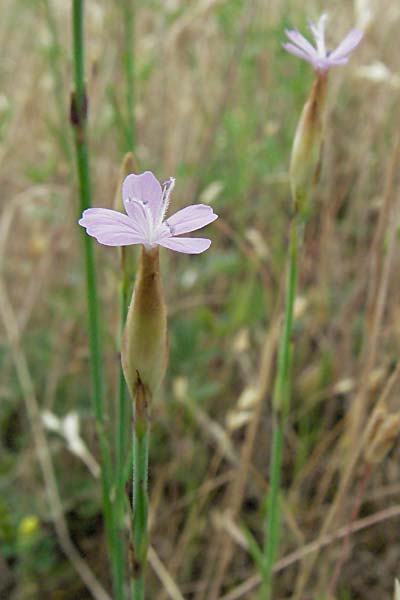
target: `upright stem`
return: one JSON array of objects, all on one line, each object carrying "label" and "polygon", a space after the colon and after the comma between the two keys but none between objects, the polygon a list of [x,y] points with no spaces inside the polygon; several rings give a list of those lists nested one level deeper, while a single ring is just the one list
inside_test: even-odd
[{"label": "upright stem", "polygon": [[290,228],[290,238],[289,259],[285,300],[285,310],[282,334],[280,340],[278,355],[277,374],[274,387],[273,400],[273,429],[271,445],[270,474],[270,480],[267,501],[267,510],[264,548],[265,564],[263,572],[260,599],[265,600],[271,599],[272,589],[272,570],[279,542],[280,522],[280,508],[279,504],[280,482],[284,429],[289,408],[291,358],[292,354],[291,339],[293,324],[294,303],[296,291],[298,264],[299,224],[298,218],[294,215]]},{"label": "upright stem", "polygon": [[[110,496],[111,486],[111,463],[104,426],[103,385],[99,325],[99,319],[96,278],[92,239],[82,231],[84,253],[87,296],[88,324],[88,329],[90,353],[90,366],[92,390],[92,399],[97,435],[99,443],[101,458],[101,480],[103,509],[108,546],[113,564],[115,599],[122,599],[122,583],[116,575],[115,561],[112,504]],[[71,112],[70,116],[74,134],[76,153],[76,159],[79,188],[79,203],[81,212],[90,206],[91,200],[91,191],[89,165],[89,157],[86,128],[87,114],[87,99],[85,90],[84,69],[84,49],[83,26],[84,18],[83,11],[84,5],[83,0],[73,0],[72,5],[73,37],[73,58],[74,90],[71,100]]]},{"label": "upright stem", "polygon": [[48,53],[49,65],[52,75],[55,100],[58,115],[60,131],[59,132],[59,139],[61,147],[68,165],[72,167],[73,159],[71,141],[69,135],[70,132],[68,126],[66,128],[65,117],[67,111],[67,107],[65,99],[62,72],[60,62],[62,48],[59,39],[59,35],[56,20],[49,0],[41,0],[43,6],[45,19],[46,19],[51,41]]},{"label": "upright stem", "polygon": [[[128,422],[128,414],[127,391],[126,384],[122,368],[120,367],[118,373],[118,394],[117,401],[116,446],[117,480],[117,494],[123,504],[125,482],[124,477],[124,469],[126,462],[126,449]],[[120,283],[119,297],[120,317],[120,333],[119,331],[120,339],[119,347],[121,347],[121,341],[128,308],[130,291],[128,282],[123,278]]]},{"label": "upright stem", "polygon": [[159,248],[146,250],[143,246],[140,257],[140,265],[131,302],[128,313],[121,356],[124,373],[128,388],[134,404],[133,411],[133,471],[131,545],[131,568],[132,596],[134,600],[144,600],[144,587],[148,548],[148,533],[147,529],[148,509],[147,479],[148,474],[149,418],[148,413],[150,402],[160,385],[167,364],[167,323],[165,303],[163,299],[159,260]]},{"label": "upright stem", "polygon": [[149,431],[148,404],[145,389],[139,382],[135,398],[133,429],[133,484],[132,543],[133,556],[132,561],[132,582],[133,586],[132,595],[133,600],[144,600],[145,574],[147,561],[148,545],[148,465]]},{"label": "upright stem", "polygon": [[[116,404],[115,441],[115,455],[116,461],[114,507],[116,538],[116,550],[119,560],[118,564],[121,580],[124,575],[124,558],[126,546],[125,541],[125,507],[127,498],[125,488],[131,468],[132,460],[131,444],[128,445],[128,436],[130,432],[130,402],[128,405],[127,388],[121,362],[119,363]],[[119,300],[119,327],[117,345],[122,355],[122,346],[123,334],[128,308],[132,282],[134,278],[132,263],[133,258],[131,254],[132,248],[126,247],[119,248],[120,265]],[[128,174],[134,172],[136,167],[133,154],[129,152],[125,156],[121,165],[119,181],[114,201],[114,210],[122,210],[121,194],[123,181]]]},{"label": "upright stem", "polygon": [[135,0],[123,0],[122,4],[123,16],[123,63],[125,74],[125,103],[126,123],[125,127],[126,143],[126,147],[127,151],[133,151],[135,143],[134,97],[134,9],[134,4]]},{"label": "upright stem", "polygon": [[[119,366],[118,374],[117,395],[117,407],[115,441],[116,467],[114,513],[115,521],[114,523],[116,535],[116,552],[118,556],[119,579],[123,580],[124,574],[124,517],[125,513],[124,508],[126,495],[125,492],[125,486],[128,476],[126,469],[127,441],[127,435],[129,427],[129,420],[126,384],[122,368],[123,367]],[[120,307],[120,316],[119,347],[121,347],[121,342],[127,311],[129,299],[129,284],[123,277],[120,283],[119,297]]]}]

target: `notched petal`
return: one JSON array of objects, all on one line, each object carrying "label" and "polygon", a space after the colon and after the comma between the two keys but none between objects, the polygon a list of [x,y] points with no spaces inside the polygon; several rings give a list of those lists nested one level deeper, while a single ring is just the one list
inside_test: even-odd
[{"label": "notched petal", "polygon": [[343,59],[348,57],[348,54],[350,54],[360,42],[363,36],[363,32],[358,29],[352,29],[346,36],[333,52],[330,54],[330,58],[336,61],[337,60]]},{"label": "notched petal", "polygon": [[190,238],[170,237],[159,241],[158,244],[165,247],[178,252],[190,254],[198,254],[203,252],[209,248],[211,244],[211,240],[204,238]]},{"label": "notched petal", "polygon": [[197,205],[192,205],[184,208],[174,214],[165,221],[165,224],[169,227],[172,234],[177,235],[197,230],[209,224],[217,219],[218,217],[210,206],[203,204],[199,204]]},{"label": "notched petal", "polygon": [[126,215],[110,209],[91,208],[84,211],[81,218],[77,223],[86,229],[87,234],[97,239],[98,242],[105,245],[116,246],[128,245],[138,243],[142,243],[143,237],[130,218]]},{"label": "notched petal", "polygon": [[153,215],[158,210],[161,203],[162,195],[162,189],[160,184],[152,172],[147,171],[139,175],[131,174],[126,177],[122,185],[122,199],[128,216],[130,213],[132,202],[137,201],[146,206],[148,205]]},{"label": "notched petal", "polygon": [[296,30],[291,30],[285,29],[285,33],[289,40],[296,46],[301,49],[304,53],[312,58],[316,57],[317,55],[315,48],[312,45],[305,37]]}]

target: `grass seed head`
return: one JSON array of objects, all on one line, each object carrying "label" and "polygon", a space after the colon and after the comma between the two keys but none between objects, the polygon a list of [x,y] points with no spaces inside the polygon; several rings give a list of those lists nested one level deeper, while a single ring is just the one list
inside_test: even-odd
[{"label": "grass seed head", "polygon": [[386,455],[391,450],[400,431],[400,412],[389,414],[385,408],[380,409],[382,410],[377,411],[374,417],[372,417],[367,433],[364,457],[367,463],[373,465],[382,462]]}]

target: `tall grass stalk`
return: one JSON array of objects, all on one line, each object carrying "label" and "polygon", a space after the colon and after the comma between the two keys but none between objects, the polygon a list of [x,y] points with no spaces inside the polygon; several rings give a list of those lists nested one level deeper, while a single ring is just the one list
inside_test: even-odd
[{"label": "tall grass stalk", "polygon": [[280,520],[280,509],[279,498],[284,430],[289,410],[290,384],[290,377],[292,354],[291,337],[293,326],[294,305],[297,281],[299,235],[301,226],[297,216],[293,216],[290,227],[289,258],[285,299],[285,309],[283,327],[279,345],[277,371],[273,395],[273,427],[271,447],[270,472],[270,483],[267,498],[267,513],[264,546],[264,553],[265,561],[262,573],[261,598],[266,600],[272,597],[272,570],[279,542]]},{"label": "tall grass stalk", "polygon": [[[123,372],[122,365],[120,365],[118,373],[117,402],[116,437],[116,445],[115,449],[116,457],[116,490],[117,498],[123,510],[124,490],[126,481],[125,476],[126,472],[127,452],[127,443],[129,428],[130,416],[126,383]],[[122,270],[121,279],[119,283],[119,346],[121,349],[124,325],[126,320],[133,278],[128,277],[123,265]],[[122,253],[127,249],[123,248]]]},{"label": "tall grass stalk", "polygon": [[[120,558],[119,562],[120,578],[124,576],[124,535],[125,526],[124,522],[126,498],[125,489],[126,482],[129,476],[130,469],[126,470],[132,463],[131,445],[128,446],[128,435],[130,430],[131,414],[126,384],[121,362],[120,361],[118,373],[116,408],[115,437],[115,451],[116,467],[115,474],[114,523],[116,531],[116,550]],[[120,277],[118,293],[119,299],[119,328],[117,345],[121,352],[122,348],[123,331],[126,319],[134,274],[132,247],[120,247]],[[119,180],[114,201],[114,210],[123,210],[121,191],[123,182],[126,176],[136,170],[134,155],[130,152],[125,155],[120,171]]]},{"label": "tall grass stalk", "polygon": [[[108,548],[110,553],[113,570],[114,597],[118,600],[123,598],[123,582],[120,577],[119,556],[115,550],[116,546],[115,542],[116,538],[113,522],[113,508],[110,496],[111,488],[111,461],[104,426],[104,405],[98,306],[96,278],[92,239],[82,231],[86,279],[91,381],[92,385],[92,399],[97,435],[99,443],[101,458],[101,478],[103,510]],[[87,139],[87,100],[85,86],[83,22],[84,24],[84,0],[72,0],[73,47],[73,63],[74,89],[71,100],[71,122],[73,127],[76,153],[76,159],[79,190],[79,200],[81,212],[91,205],[91,188],[89,166],[89,155]]]},{"label": "tall grass stalk", "polygon": [[144,387],[139,384],[136,395],[134,410],[133,443],[133,495],[132,502],[133,506],[132,521],[133,552],[132,569],[132,600],[144,600],[145,576],[147,562],[148,544],[148,463],[149,441],[149,424],[146,393]]},{"label": "tall grass stalk", "polygon": [[311,201],[314,188],[319,176],[321,164],[321,156],[327,83],[327,76],[325,72],[317,72],[308,98],[303,108],[296,130],[292,147],[289,175],[293,207],[293,214],[290,226],[289,240],[289,250],[284,319],[278,354],[277,371],[273,395],[273,430],[271,446],[270,483],[267,498],[267,515],[264,545],[265,560],[262,575],[261,599],[270,600],[272,593],[272,570],[279,542],[280,520],[279,498],[284,430],[289,412],[290,400],[290,389],[292,353],[291,334],[292,336],[298,265],[298,252],[304,227],[312,211]]},{"label": "tall grass stalk", "polygon": [[134,97],[134,48],[135,0],[122,0],[123,41],[123,62],[125,81],[125,125],[126,151],[134,151],[135,141]]},{"label": "tall grass stalk", "polygon": [[47,24],[50,40],[48,51],[49,68],[51,72],[53,80],[54,97],[56,106],[59,123],[56,131],[59,142],[68,166],[72,169],[73,163],[73,158],[72,145],[70,135],[70,131],[66,123],[65,115],[67,114],[67,107],[65,98],[61,64],[60,60],[62,52],[56,20],[49,0],[41,0],[45,19]]}]

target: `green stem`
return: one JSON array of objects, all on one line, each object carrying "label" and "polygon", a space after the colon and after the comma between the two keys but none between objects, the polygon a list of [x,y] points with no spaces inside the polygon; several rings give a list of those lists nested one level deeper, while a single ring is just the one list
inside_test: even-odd
[{"label": "green stem", "polygon": [[57,25],[49,0],[41,0],[47,25],[51,40],[50,46],[48,50],[49,67],[52,74],[55,100],[58,115],[60,131],[58,136],[63,153],[68,164],[72,166],[73,160],[71,142],[69,135],[69,129],[65,125],[65,116],[67,112],[67,106],[65,100],[65,96],[63,92],[64,88],[62,73],[62,69],[60,64],[60,60],[62,52]]},{"label": "green stem", "polygon": [[[118,389],[117,412],[116,450],[117,468],[117,489],[123,492],[124,488],[125,483],[124,478],[124,469],[126,453],[127,421],[127,399],[125,378],[121,367],[118,373]],[[126,319],[128,304],[128,298],[126,282],[121,280],[119,297],[120,307],[120,340],[119,347],[121,347],[121,343],[124,326]],[[124,497],[122,492],[121,496]]]},{"label": "green stem", "polygon": [[[118,575],[117,564],[117,556],[114,551],[115,545],[115,529],[113,525],[113,508],[110,496],[111,488],[111,461],[104,426],[103,385],[98,308],[96,277],[92,240],[82,229],[82,236],[84,252],[87,298],[88,328],[90,355],[90,366],[92,390],[92,399],[96,429],[100,449],[102,501],[107,541],[113,567],[114,595],[116,599],[122,600],[123,584]],[[73,0],[72,7],[73,35],[73,57],[74,91],[71,101],[71,122],[73,127],[76,152],[76,159],[79,187],[79,203],[81,212],[90,206],[91,200],[91,188],[89,166],[89,157],[86,128],[87,112],[87,102],[85,90],[84,69],[83,0]]]},{"label": "green stem", "polygon": [[123,65],[125,73],[125,98],[126,124],[125,128],[126,144],[126,151],[134,151],[135,139],[134,98],[134,18],[134,0],[123,0],[122,4],[123,16]]},{"label": "green stem", "polygon": [[262,581],[260,599],[265,600],[271,599],[272,594],[272,570],[279,542],[280,524],[280,508],[279,504],[280,482],[284,429],[289,409],[289,396],[291,360],[292,354],[291,339],[293,324],[293,317],[297,280],[299,233],[300,225],[296,216],[292,219],[290,231],[289,263],[288,268],[283,329],[279,344],[277,372],[273,396],[273,431],[271,445],[270,474],[270,481],[267,499],[267,511],[264,547],[265,564],[262,574]]},{"label": "green stem", "polygon": [[147,401],[144,389],[139,385],[135,400],[135,414],[133,430],[133,502],[132,525],[133,561],[132,568],[132,600],[144,600],[145,575],[148,549],[148,494],[147,490],[148,484],[148,459],[149,437],[149,423],[147,411]]},{"label": "green stem", "polygon": [[[118,374],[117,418],[116,425],[116,481],[117,497],[121,510],[123,510],[125,494],[124,492],[126,480],[126,468],[125,470],[127,451],[127,438],[128,428],[127,426],[129,418],[128,412],[127,389],[122,367],[121,362]],[[123,273],[120,284],[119,299],[119,310],[120,314],[119,319],[119,349],[121,347],[123,331],[126,319],[130,295],[130,284]]]},{"label": "green stem", "polygon": [[[123,581],[124,575],[124,530],[125,486],[128,476],[126,469],[127,439],[127,425],[129,421],[127,397],[127,389],[122,368],[120,365],[118,373],[117,398],[117,407],[115,441],[116,468],[115,487],[115,502],[114,506],[116,541],[116,548],[119,579]],[[120,284],[119,298],[120,304],[120,318],[119,347],[121,347],[122,334],[127,312],[129,297],[129,285],[123,278]]]}]

